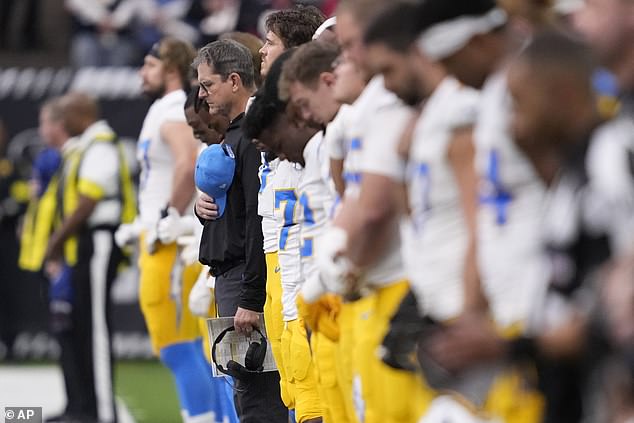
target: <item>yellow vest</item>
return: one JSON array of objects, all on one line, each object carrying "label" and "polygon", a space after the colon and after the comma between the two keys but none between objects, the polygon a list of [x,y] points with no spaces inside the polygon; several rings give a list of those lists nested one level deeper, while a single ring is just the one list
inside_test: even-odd
[{"label": "yellow vest", "polygon": [[51,179],[45,192],[41,198],[37,199],[32,199],[29,203],[23,222],[22,232],[20,242],[20,250],[18,264],[21,269],[36,272],[40,270],[42,266],[49,238],[52,232],[56,215],[57,205],[56,194],[58,189],[59,179],[57,173]]},{"label": "yellow vest", "polygon": [[[77,209],[80,194],[99,200],[102,193],[101,188],[89,181],[79,179],[78,175],[84,152],[95,142],[115,142],[119,155],[119,195],[122,203],[121,214],[121,223],[129,223],[133,221],[136,215],[136,198],[129,169],[122,147],[116,140],[116,136],[112,133],[102,133],[96,135],[89,145],[70,152],[64,159],[64,163],[61,170],[52,178],[46,191],[42,198],[31,202],[28,207],[22,234],[19,263],[20,267],[26,270],[37,271],[41,269],[49,238],[55,226],[59,225],[64,216],[70,216]],[[67,265],[72,266],[77,263],[77,235],[72,235],[64,242],[64,258]]]}]

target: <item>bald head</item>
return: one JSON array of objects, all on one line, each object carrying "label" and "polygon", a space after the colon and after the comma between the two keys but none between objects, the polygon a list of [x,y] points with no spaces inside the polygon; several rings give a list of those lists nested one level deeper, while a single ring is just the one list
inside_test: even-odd
[{"label": "bald head", "polygon": [[77,92],[72,92],[62,96],[59,100],[59,106],[61,110],[63,118],[64,126],[70,136],[77,136],[84,132],[89,126],[96,122],[99,116],[99,108],[95,99],[86,94]]}]

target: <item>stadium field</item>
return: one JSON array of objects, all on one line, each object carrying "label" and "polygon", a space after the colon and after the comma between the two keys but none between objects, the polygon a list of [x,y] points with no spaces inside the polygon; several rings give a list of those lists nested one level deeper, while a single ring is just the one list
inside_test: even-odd
[{"label": "stadium field", "polygon": [[[158,361],[150,360],[148,361],[124,361],[116,364],[115,385],[117,400],[117,407],[121,423],[173,423],[181,421],[175,388],[170,373]],[[44,418],[58,414],[62,411],[64,404],[64,391],[62,375],[59,367],[52,363],[28,363],[22,364],[0,365],[0,409],[9,406],[42,406]],[[4,413],[2,413],[2,422],[4,422]]]}]

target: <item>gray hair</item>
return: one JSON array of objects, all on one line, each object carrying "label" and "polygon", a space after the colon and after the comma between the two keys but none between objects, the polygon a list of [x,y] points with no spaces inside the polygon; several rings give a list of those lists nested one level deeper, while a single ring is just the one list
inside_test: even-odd
[{"label": "gray hair", "polygon": [[243,45],[235,41],[226,39],[212,42],[200,49],[192,65],[195,68],[204,63],[213,68],[225,81],[231,73],[235,73],[239,75],[243,85],[247,88],[252,88],[254,85],[254,69],[251,52]]}]

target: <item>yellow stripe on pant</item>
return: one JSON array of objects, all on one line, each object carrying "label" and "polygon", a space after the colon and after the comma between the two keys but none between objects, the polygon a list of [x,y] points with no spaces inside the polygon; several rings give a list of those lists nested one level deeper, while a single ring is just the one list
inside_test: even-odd
[{"label": "yellow stripe on pant", "polygon": [[180,305],[171,297],[171,274],[177,259],[178,249],[175,243],[167,245],[159,245],[155,253],[151,255],[147,251],[143,233],[140,238],[140,254],[139,261],[140,277],[139,300],[151,341],[154,354],[158,355],[162,348],[173,344],[190,341],[197,338],[201,335],[199,329],[197,317],[191,314],[188,307],[188,300],[189,294],[201,270],[201,266],[197,264],[184,267],[181,282]]},{"label": "yellow stripe on pant", "polygon": [[286,322],[281,342],[283,361],[288,386],[293,388],[292,395],[294,399],[295,418],[298,423],[302,423],[307,420],[322,417],[323,413],[322,401],[320,397],[312,356],[303,319],[300,318]]},{"label": "yellow stripe on pant", "polygon": [[266,326],[266,335],[271,345],[271,349],[280,375],[280,388],[281,398],[285,406],[290,409],[294,407],[294,399],[292,395],[292,387],[288,387],[288,379],[283,361],[281,342],[284,326],[282,310],[282,294],[281,275],[277,252],[265,254],[267,271],[266,290],[266,300],[264,306],[264,318]]},{"label": "yellow stripe on pant", "polygon": [[390,321],[408,290],[408,281],[400,281],[378,289],[356,303],[354,328],[355,346],[353,354],[353,391],[356,399],[355,404],[358,414],[364,414],[364,423],[412,423],[417,422],[433,398],[433,392],[424,385],[420,377],[414,373],[393,369],[382,362],[376,352],[389,328]]}]

